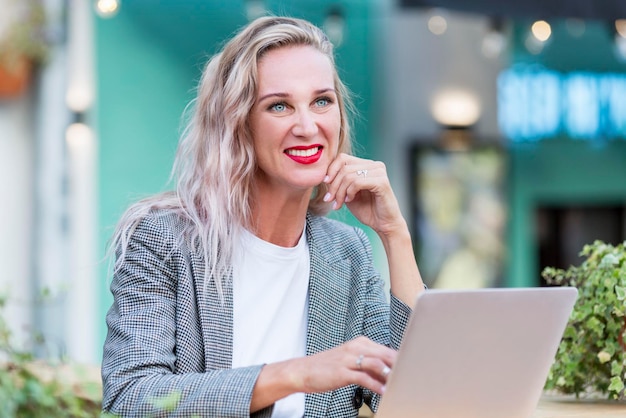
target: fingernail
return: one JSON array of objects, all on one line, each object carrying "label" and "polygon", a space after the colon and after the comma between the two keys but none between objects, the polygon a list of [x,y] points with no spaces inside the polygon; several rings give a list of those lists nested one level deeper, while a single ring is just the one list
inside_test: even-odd
[{"label": "fingernail", "polygon": [[385,393],[386,389],[386,385],[383,385],[381,388],[381,395]]},{"label": "fingernail", "polygon": [[328,175],[326,175],[323,181],[323,182],[328,183],[330,179]]},{"label": "fingernail", "polygon": [[332,195],[328,192],[329,193],[326,193],[323,199],[326,203],[327,202],[330,200],[331,196]]},{"label": "fingernail", "polygon": [[337,201],[333,201],[332,209],[335,210],[338,208],[338,204]]}]

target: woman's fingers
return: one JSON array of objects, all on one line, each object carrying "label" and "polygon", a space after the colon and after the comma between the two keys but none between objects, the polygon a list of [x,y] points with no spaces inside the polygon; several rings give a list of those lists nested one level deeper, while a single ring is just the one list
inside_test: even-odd
[{"label": "woman's fingers", "polygon": [[[360,337],[345,344],[346,348],[354,357],[352,368],[361,374],[363,381],[361,385],[380,393],[380,388],[386,384],[387,378],[395,362],[397,355],[396,351],[388,347],[376,343],[364,337]],[[352,353],[359,353],[355,355]]]},{"label": "woman's fingers", "polygon": [[[353,349],[363,348],[365,354],[359,354],[354,361],[353,369],[357,372],[354,376],[354,381],[350,383],[356,384],[371,390],[379,394],[383,394],[388,376],[395,361],[396,351],[383,346],[373,347],[368,346],[363,347],[350,348]],[[370,348],[374,351],[369,351]]]},{"label": "woman's fingers", "polygon": [[342,204],[353,201],[358,193],[362,190],[372,190],[376,188],[381,179],[386,181],[386,172],[382,163],[375,161],[362,159],[355,157],[342,154],[330,164],[325,182],[330,186],[324,200],[328,202],[334,201],[334,209],[339,209]]},{"label": "woman's fingers", "polygon": [[371,358],[367,357],[362,361],[365,363],[362,367],[362,371],[366,371],[366,372],[379,380],[386,382],[388,376],[391,370],[391,366],[377,358]]},{"label": "woman's fingers", "polygon": [[378,359],[388,366],[392,366],[397,356],[397,352],[389,347],[377,343],[364,336],[360,336],[344,344],[349,351],[353,353],[358,353],[356,360],[358,360],[361,355],[363,356],[361,364],[368,359]]},{"label": "woman's fingers", "polygon": [[380,359],[375,357],[366,357],[364,356],[357,370],[361,372],[363,381],[359,384],[380,394],[386,384],[389,375],[391,371],[391,365]]},{"label": "woman's fingers", "polygon": [[364,337],[360,337],[356,339],[337,347],[303,359],[307,363],[305,367],[298,369],[307,374],[296,380],[306,383],[305,392],[321,392],[336,389],[351,384],[359,385],[380,394],[383,392],[389,372],[395,362],[396,354],[395,350],[376,343]]},{"label": "woman's fingers", "polygon": [[328,192],[323,199],[328,202],[333,202],[333,209],[339,209],[345,203],[353,215],[362,223],[374,229],[377,233],[386,235],[406,226],[387,174],[385,164],[379,161],[367,160],[344,154],[340,154],[329,166],[328,173],[324,181],[328,184]]}]

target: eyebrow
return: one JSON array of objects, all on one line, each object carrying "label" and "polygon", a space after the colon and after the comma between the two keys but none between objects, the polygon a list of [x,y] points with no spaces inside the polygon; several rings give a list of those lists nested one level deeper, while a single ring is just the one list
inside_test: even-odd
[{"label": "eyebrow", "polygon": [[[261,102],[266,99],[271,97],[286,98],[290,96],[288,93],[278,92],[274,93],[269,93],[262,96],[257,100],[257,102]],[[335,89],[331,88],[323,88],[325,89],[321,89],[314,91],[314,94],[317,95],[326,93],[331,92],[336,94]]]}]

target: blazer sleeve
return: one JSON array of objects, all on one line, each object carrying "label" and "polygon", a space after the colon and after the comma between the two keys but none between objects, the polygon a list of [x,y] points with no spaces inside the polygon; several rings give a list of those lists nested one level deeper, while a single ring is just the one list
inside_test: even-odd
[{"label": "blazer sleeve", "polygon": [[[390,292],[389,302],[387,302],[379,273],[374,269],[369,241],[363,231],[357,228],[357,233],[363,244],[367,255],[368,271],[368,281],[363,330],[364,335],[377,342],[398,350],[411,314],[413,309],[397,298]],[[364,390],[364,399],[371,409],[376,413],[380,399],[380,396],[368,390]]]},{"label": "blazer sleeve", "polygon": [[[248,417],[253,388],[262,366],[253,366],[243,368],[177,373],[177,349],[187,342],[177,333],[178,283],[182,256],[177,245],[176,233],[158,217],[149,215],[140,222],[130,238],[124,260],[115,272],[111,285],[114,301],[106,317],[108,331],[104,346],[102,367],[103,389],[103,410],[124,417],[171,417],[209,416],[218,417]],[[254,416],[270,416],[270,408]],[[199,343],[198,354],[202,358],[203,348]]]}]

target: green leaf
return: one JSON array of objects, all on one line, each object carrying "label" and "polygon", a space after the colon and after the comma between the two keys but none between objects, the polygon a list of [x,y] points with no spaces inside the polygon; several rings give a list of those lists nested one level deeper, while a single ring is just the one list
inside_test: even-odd
[{"label": "green leaf", "polygon": [[623,286],[616,285],[615,288],[615,290],[617,297],[618,300],[622,301],[626,300],[626,287],[621,287]]},{"label": "green leaf", "polygon": [[614,254],[610,253],[605,255],[602,259],[600,263],[600,267],[605,268],[611,268],[611,267],[619,265],[619,261],[618,257]]},{"label": "green leaf", "polygon": [[178,391],[174,391],[167,395],[159,397],[153,398],[152,402],[155,408],[165,411],[170,412],[174,411],[178,405],[183,395]]},{"label": "green leaf", "polygon": [[617,392],[621,392],[624,388],[624,383],[619,376],[614,376],[616,377],[611,378],[609,387],[608,388],[609,391]]},{"label": "green leaf", "polygon": [[611,360],[611,354],[606,351],[601,351],[601,352],[597,354],[597,356],[600,362],[601,363],[603,364]]},{"label": "green leaf", "polygon": [[621,375],[622,371],[623,371],[624,367],[623,363],[616,361],[612,361],[611,364],[611,373],[613,376],[617,376]]},{"label": "green leaf", "polygon": [[587,321],[586,325],[588,328],[599,336],[601,336],[604,328],[604,324],[597,318],[596,317],[592,317]]}]

